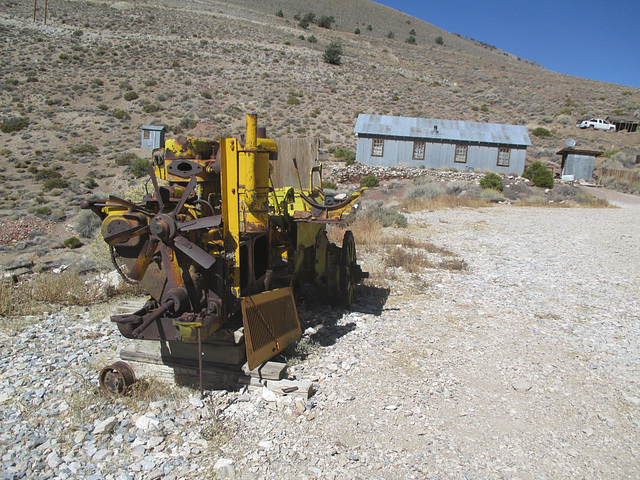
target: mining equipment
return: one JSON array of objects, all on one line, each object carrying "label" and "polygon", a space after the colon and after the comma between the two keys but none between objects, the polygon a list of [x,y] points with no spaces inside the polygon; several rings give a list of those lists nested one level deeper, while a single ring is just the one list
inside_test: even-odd
[{"label": "mining equipment", "polygon": [[[139,203],[110,195],[108,199],[83,202],[82,207],[90,209],[102,218],[101,230],[117,270],[127,282],[140,282],[150,296],[144,307],[132,314],[111,316],[122,334],[129,339],[184,343],[198,351],[201,391],[202,387],[202,344],[222,327],[243,328],[248,368],[254,369],[280,352],[302,336],[294,298],[294,289],[300,285],[311,285],[314,296],[335,305],[348,306],[354,301],[358,283],[369,275],[358,266],[353,233],[347,229],[340,248],[327,238],[327,224],[339,223],[354,213],[363,188],[339,202],[324,193],[321,187],[322,165],[311,168],[309,189],[302,188],[294,158],[298,187],[273,187],[270,178],[270,162],[277,160],[277,145],[257,128],[257,115],[246,115],[246,133],[236,138],[225,138],[215,141],[184,137],[166,140],[164,148],[154,150],[146,195]],[[100,386],[106,393],[123,393],[135,379],[132,368],[120,360],[100,373]]]}]

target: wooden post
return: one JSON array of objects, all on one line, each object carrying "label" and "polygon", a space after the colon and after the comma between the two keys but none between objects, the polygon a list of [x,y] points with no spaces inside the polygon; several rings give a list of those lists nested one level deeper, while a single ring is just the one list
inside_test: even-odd
[{"label": "wooden post", "polygon": [[33,20],[35,23],[36,19],[37,5],[37,0],[34,0],[34,11]]},{"label": "wooden post", "polygon": [[47,23],[47,18],[48,4],[48,0],[45,0],[45,6],[44,21],[45,26]]}]

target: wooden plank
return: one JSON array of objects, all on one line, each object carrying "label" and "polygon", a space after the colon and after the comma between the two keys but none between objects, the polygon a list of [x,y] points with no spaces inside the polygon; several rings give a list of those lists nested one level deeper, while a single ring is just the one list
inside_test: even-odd
[{"label": "wooden plank", "polygon": [[[120,353],[122,360],[130,360],[158,364],[169,363],[178,361],[198,363],[198,345],[179,342],[166,342],[142,340],[133,340]],[[234,366],[239,367],[247,360],[244,345],[220,345],[202,344],[203,363]]]},{"label": "wooden plank", "polygon": [[287,374],[287,364],[279,362],[270,361],[265,363],[259,367],[253,370],[249,371],[244,371],[249,375],[256,378],[260,379],[279,380],[285,378]]},{"label": "wooden plank", "polygon": [[[175,366],[155,364],[135,361],[129,361],[130,364],[134,371],[137,378],[155,378],[165,383],[172,385],[181,385],[199,388],[199,372],[197,366]],[[237,379],[238,375],[237,371],[228,370],[203,366],[203,388],[210,390],[236,390],[238,387]]]}]

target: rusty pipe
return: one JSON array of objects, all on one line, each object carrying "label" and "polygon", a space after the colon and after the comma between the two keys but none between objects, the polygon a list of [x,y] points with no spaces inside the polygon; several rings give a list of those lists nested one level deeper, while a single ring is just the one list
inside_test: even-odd
[{"label": "rusty pipe", "polygon": [[144,316],[142,324],[137,327],[132,333],[133,336],[136,337],[143,331],[153,322],[156,320],[170,308],[173,307],[174,303],[175,303],[173,299],[168,299],[166,302],[153,312],[151,312]]}]

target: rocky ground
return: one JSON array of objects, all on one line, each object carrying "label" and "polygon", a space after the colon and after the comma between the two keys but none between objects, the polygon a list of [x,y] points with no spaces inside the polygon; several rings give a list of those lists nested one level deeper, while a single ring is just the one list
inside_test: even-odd
[{"label": "rocky ground", "polygon": [[307,402],[257,393],[212,391],[201,401],[197,392],[183,388],[160,388],[152,378],[149,392],[132,399],[109,401],[97,393],[97,370],[114,358],[126,342],[107,319],[111,305],[69,310],[2,323],[0,373],[0,452],[3,478],[85,478],[102,479],[203,478],[385,478],[491,479],[640,478],[637,452],[640,447],[640,324],[639,205],[624,201],[615,209],[497,207],[413,213],[405,234],[434,243],[458,254],[470,267],[464,272],[429,269],[416,273],[381,267],[378,254],[370,251],[360,255],[363,266],[373,274],[352,311],[323,310],[304,315],[308,334],[302,344],[309,356],[298,358],[291,375],[314,381],[318,391]]}]

